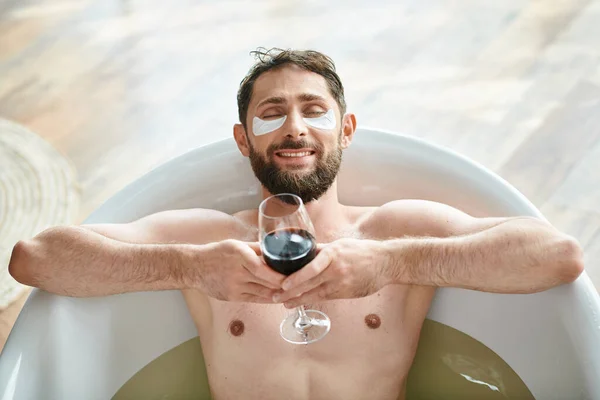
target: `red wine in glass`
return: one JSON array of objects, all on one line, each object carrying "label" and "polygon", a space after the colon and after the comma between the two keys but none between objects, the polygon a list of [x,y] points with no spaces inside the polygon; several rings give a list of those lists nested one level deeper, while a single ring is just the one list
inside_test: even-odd
[{"label": "red wine in glass", "polygon": [[265,263],[278,272],[285,275],[290,275],[299,270],[315,258],[316,254],[316,241],[313,235],[307,230],[298,228],[282,228],[269,233],[263,238],[264,255]]}]

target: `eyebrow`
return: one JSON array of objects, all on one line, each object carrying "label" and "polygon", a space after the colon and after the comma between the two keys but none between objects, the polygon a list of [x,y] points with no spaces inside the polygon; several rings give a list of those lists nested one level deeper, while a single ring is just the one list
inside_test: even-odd
[{"label": "eyebrow", "polygon": [[305,93],[298,95],[298,99],[303,102],[316,101],[314,100],[322,101],[326,101],[324,97],[315,94]]},{"label": "eyebrow", "polygon": [[[279,96],[274,96],[266,99],[260,102],[256,107],[258,108],[266,104],[286,104],[287,100],[283,97]],[[318,100],[319,101],[326,101],[324,97],[314,94],[307,93],[303,93],[298,95],[298,99],[302,102],[306,102]]]},{"label": "eyebrow", "polygon": [[258,108],[266,104],[284,104],[288,101],[283,97],[279,97],[275,96],[276,97],[270,97],[260,102],[257,106],[257,108]]}]

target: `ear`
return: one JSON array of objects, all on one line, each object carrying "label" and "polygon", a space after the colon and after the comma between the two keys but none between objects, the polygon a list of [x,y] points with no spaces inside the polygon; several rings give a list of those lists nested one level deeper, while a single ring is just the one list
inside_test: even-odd
[{"label": "ear", "polygon": [[344,150],[349,147],[351,143],[355,133],[357,124],[355,115],[351,113],[346,113],[342,118],[342,130],[341,145]]},{"label": "ear", "polygon": [[248,137],[244,128],[242,124],[234,124],[233,130],[234,138],[241,153],[246,157],[248,157],[250,152],[249,149]]}]

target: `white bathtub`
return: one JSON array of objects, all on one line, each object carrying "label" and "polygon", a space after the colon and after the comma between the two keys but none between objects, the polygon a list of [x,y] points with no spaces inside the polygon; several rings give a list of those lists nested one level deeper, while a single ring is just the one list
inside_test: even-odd
[{"label": "white bathtub", "polygon": [[[35,289],[24,306],[0,358],[0,399],[109,399],[140,369],[168,350],[197,335],[179,292],[137,293],[93,299],[79,299],[55,296]],[[536,399],[600,399],[600,300],[585,272],[576,282],[534,295],[499,295],[456,289],[439,289],[428,317],[457,329],[480,341],[499,355],[519,375]],[[364,128],[357,131],[353,145],[345,152],[339,186],[341,202],[358,205],[376,205],[397,198],[420,198],[444,202],[475,215],[540,215],[539,211],[514,188],[486,169],[452,152],[414,138]],[[259,205],[259,188],[246,159],[239,154],[233,140],[225,140],[189,152],[160,166],[126,187],[91,215],[86,222],[126,222],[157,211],[173,208],[206,207],[231,212]]]}]

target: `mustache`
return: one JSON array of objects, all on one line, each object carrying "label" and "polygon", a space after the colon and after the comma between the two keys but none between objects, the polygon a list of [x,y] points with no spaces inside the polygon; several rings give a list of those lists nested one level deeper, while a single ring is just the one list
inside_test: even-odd
[{"label": "mustache", "polygon": [[283,149],[309,149],[314,151],[317,153],[322,153],[322,146],[318,144],[310,144],[307,140],[303,139],[299,140],[293,140],[288,138],[279,143],[270,145],[267,150],[267,155],[272,156],[277,151]]}]

